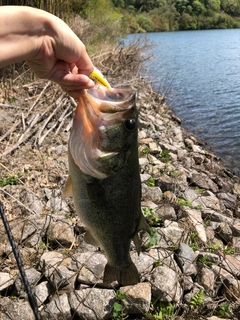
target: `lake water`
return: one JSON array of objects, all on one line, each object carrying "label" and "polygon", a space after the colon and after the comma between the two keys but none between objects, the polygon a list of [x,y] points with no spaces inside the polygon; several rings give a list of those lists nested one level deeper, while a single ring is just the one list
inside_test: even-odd
[{"label": "lake water", "polygon": [[146,38],[154,45],[151,49],[154,59],[147,61],[147,76],[151,77],[154,89],[168,96],[167,102],[172,107],[174,111],[183,121],[182,125],[206,143],[209,148],[216,154],[220,156],[227,166],[231,167],[238,175],[240,171],[240,30],[237,29],[225,30],[187,31],[154,33],[131,35],[127,36],[127,42],[135,37]]}]

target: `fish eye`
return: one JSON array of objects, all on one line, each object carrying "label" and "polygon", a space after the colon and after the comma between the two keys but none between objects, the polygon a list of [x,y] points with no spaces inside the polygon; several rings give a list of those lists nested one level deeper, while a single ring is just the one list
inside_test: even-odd
[{"label": "fish eye", "polygon": [[135,129],[136,125],[136,123],[134,119],[130,119],[125,121],[125,126],[127,130],[131,131]]}]

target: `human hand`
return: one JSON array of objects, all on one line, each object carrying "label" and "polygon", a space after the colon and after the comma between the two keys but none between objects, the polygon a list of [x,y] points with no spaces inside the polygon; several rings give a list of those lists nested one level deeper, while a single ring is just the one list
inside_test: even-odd
[{"label": "human hand", "polygon": [[54,37],[44,36],[43,38],[41,47],[36,56],[31,59],[27,60],[27,63],[38,77],[48,79],[57,83],[61,86],[63,90],[73,97],[77,98],[85,93],[85,90],[94,86],[94,82],[87,76],[93,71],[94,67],[87,53],[84,45],[68,26],[61,20],[55,17],[57,22],[52,24],[54,33]]},{"label": "human hand", "polygon": [[51,14],[42,10],[25,6],[9,6],[0,6],[0,68],[10,64],[26,60],[31,69],[41,78],[48,79],[57,83],[70,95],[75,98],[84,94],[84,90],[94,86],[93,81],[89,79],[89,75],[93,71],[94,67],[87,53],[84,45],[69,27],[62,20]]}]

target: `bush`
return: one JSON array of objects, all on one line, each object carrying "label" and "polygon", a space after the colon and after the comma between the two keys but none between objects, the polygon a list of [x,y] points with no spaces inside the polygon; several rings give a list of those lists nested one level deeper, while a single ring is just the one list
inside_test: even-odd
[{"label": "bush", "polygon": [[153,32],[154,30],[154,25],[151,19],[143,15],[137,15],[136,18],[136,20],[139,25],[144,31],[149,32]]},{"label": "bush", "polygon": [[179,29],[184,30],[196,30],[198,25],[197,22],[197,18],[189,15],[190,14],[184,13],[183,13],[179,21]]}]

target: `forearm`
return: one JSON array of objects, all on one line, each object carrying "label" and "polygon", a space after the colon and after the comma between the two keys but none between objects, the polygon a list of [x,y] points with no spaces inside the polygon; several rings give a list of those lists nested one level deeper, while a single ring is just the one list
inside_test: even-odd
[{"label": "forearm", "polygon": [[[18,6],[0,6],[0,67],[17,62],[34,58],[38,53],[42,45],[44,37],[45,42],[49,42],[54,41],[52,37],[53,32],[52,23],[52,15],[49,14],[41,10],[28,7]],[[51,19],[48,17],[51,16]]]}]

